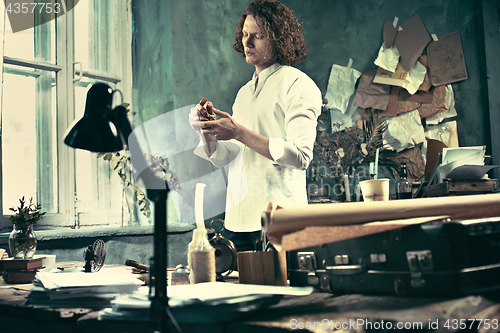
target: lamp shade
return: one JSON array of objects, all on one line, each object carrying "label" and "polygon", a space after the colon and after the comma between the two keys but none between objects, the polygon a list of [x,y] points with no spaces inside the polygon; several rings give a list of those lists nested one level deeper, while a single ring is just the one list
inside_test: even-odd
[{"label": "lamp shade", "polygon": [[103,83],[96,83],[88,90],[84,115],[81,119],[76,121],[69,129],[65,136],[64,143],[71,147],[82,149],[94,152],[114,152],[123,149],[123,141],[118,129],[111,119],[113,110],[111,109],[113,90],[107,85]]}]

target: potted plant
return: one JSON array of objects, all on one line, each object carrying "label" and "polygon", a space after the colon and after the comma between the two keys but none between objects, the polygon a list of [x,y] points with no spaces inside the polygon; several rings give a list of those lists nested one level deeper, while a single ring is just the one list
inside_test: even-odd
[{"label": "potted plant", "polygon": [[15,214],[8,217],[13,225],[13,229],[9,237],[9,247],[11,255],[14,259],[31,259],[36,252],[37,240],[36,235],[33,230],[33,224],[42,219],[46,212],[41,212],[41,205],[33,203],[33,198],[30,199],[28,204],[23,196],[19,201],[21,206],[10,208]]}]

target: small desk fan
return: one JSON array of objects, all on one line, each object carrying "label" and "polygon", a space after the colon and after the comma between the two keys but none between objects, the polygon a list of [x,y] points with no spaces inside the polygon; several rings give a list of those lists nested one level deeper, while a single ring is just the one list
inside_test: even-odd
[{"label": "small desk fan", "polygon": [[105,259],[106,255],[106,250],[104,241],[98,238],[93,244],[88,246],[88,247],[84,252],[83,256],[85,261],[85,267],[84,265],[85,272],[98,272],[104,264]]}]

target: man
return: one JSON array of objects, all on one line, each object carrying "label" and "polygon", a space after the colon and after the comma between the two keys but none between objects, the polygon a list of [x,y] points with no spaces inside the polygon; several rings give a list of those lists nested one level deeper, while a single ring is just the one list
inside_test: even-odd
[{"label": "man", "polygon": [[[285,207],[307,205],[306,170],[313,156],[313,147],[316,135],[317,118],[320,113],[322,99],[320,90],[308,76],[296,68],[291,67],[306,57],[301,25],[289,8],[274,0],[256,0],[248,5],[238,24],[233,48],[244,56],[247,63],[256,67],[253,78],[239,90],[233,106],[233,116],[214,108],[210,102],[203,108],[199,105],[190,112],[190,124],[199,133],[204,157],[209,159],[217,168],[229,164],[224,236],[232,240],[238,251],[254,250],[261,236],[261,215],[270,202]],[[198,111],[207,115],[207,108],[219,116],[218,120],[200,121]]]}]

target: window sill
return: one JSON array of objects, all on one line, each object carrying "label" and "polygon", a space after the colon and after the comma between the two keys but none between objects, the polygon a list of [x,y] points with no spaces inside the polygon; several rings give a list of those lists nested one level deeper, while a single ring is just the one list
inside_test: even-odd
[{"label": "window sill", "polygon": [[[102,228],[90,228],[63,230],[35,230],[38,241],[45,241],[66,239],[89,238],[118,237],[125,236],[135,236],[154,235],[154,226],[139,226],[137,227],[124,227]],[[169,225],[167,233],[170,234],[177,234],[186,233],[191,231],[196,227],[193,225],[182,226],[176,225]],[[8,245],[8,239],[11,232],[0,233],[0,246]]]}]

